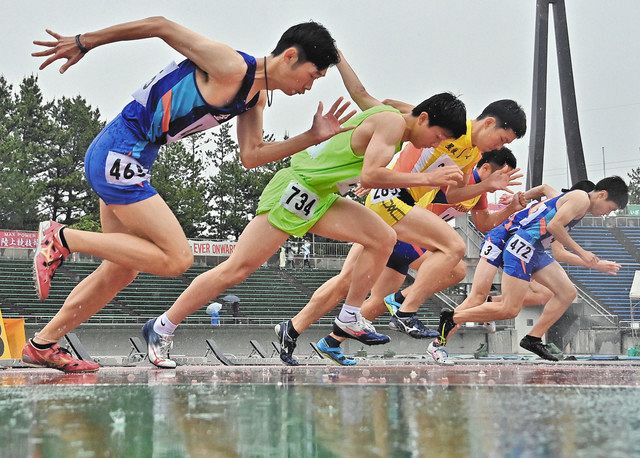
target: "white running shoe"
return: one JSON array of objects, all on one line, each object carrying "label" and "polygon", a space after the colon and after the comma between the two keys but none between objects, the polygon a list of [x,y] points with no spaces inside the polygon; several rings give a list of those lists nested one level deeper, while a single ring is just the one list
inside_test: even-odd
[{"label": "white running shoe", "polygon": [[339,319],[339,317],[336,317],[333,324],[333,332],[340,337],[350,338],[355,339],[367,345],[374,345],[385,344],[389,342],[390,338],[386,335],[378,333],[375,329],[375,327],[358,312],[354,314],[356,320],[349,322],[344,322]]},{"label": "white running shoe", "polygon": [[427,353],[431,356],[436,363],[443,365],[454,365],[454,361],[448,358],[448,354],[445,347],[441,345],[435,340],[429,344],[427,349]]},{"label": "white running shoe", "polygon": [[175,361],[170,359],[169,353],[173,346],[173,335],[166,335],[160,334],[154,331],[153,326],[156,319],[151,319],[143,326],[142,333],[144,338],[147,343],[148,349],[148,358],[151,363],[157,367],[162,368],[176,368],[177,364]]}]

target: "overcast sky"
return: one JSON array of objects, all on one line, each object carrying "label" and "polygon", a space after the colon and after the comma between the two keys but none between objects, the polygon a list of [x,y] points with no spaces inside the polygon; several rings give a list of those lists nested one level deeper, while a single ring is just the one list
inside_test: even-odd
[{"label": "overcast sky", "polygon": [[[466,104],[469,117],[475,117],[489,102],[503,98],[517,99],[530,118],[534,39],[535,0],[523,0],[315,1],[198,1],[122,1],[96,2],[60,0],[56,2],[5,2],[0,20],[3,32],[0,73],[16,87],[24,76],[37,72],[45,98],[81,95],[93,106],[99,108],[105,120],[113,118],[130,99],[131,93],[172,60],[180,61],[181,57],[159,39],[113,44],[91,51],[81,62],[60,76],[57,63],[39,73],[40,60],[31,57],[33,39],[46,39],[45,27],[69,36],[152,15],[163,15],[201,33],[259,57],[271,51],[283,31],[291,25],[311,19],[321,22],[328,28],[370,92],[378,98],[394,98],[416,103],[437,92],[450,91],[460,95]],[[566,0],[566,5],[580,125],[589,178],[595,181],[603,177],[602,146],[605,150],[607,176],[616,173],[627,179],[627,171],[640,165],[640,42],[639,38],[640,0]],[[307,129],[319,99],[327,104],[345,93],[337,72],[334,68],[304,96],[287,97],[276,92],[273,105],[265,113],[265,130],[281,137],[286,130],[293,135]],[[556,186],[567,185],[566,156],[553,32],[551,18],[549,50],[547,126],[544,181]],[[530,132],[525,137],[510,144],[520,163],[525,168]]]}]

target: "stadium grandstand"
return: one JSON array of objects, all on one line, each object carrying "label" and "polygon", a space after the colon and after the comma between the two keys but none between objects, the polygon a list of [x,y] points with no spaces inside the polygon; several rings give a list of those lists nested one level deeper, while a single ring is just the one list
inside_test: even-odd
[{"label": "stadium grandstand", "polygon": [[[582,268],[565,266],[579,293],[577,301],[553,332],[558,345],[566,346],[580,331],[591,332],[606,330],[608,336],[616,329],[619,342],[609,342],[622,349],[624,336],[634,325],[629,294],[635,271],[640,270],[640,216],[615,216],[607,218],[585,218],[571,233],[579,243],[602,258],[620,262],[623,267],[616,277]],[[241,298],[240,316],[233,317],[231,307],[224,306],[220,314],[221,326],[271,327],[283,319],[292,316],[304,306],[316,288],[337,273],[349,249],[348,244],[320,242],[312,244],[312,268],[303,268],[302,254],[294,255],[293,266],[282,267],[277,254],[244,282],[221,295],[233,294]],[[33,288],[31,241],[36,233],[9,231],[0,231],[0,308],[4,317],[23,317],[27,325],[43,325],[56,313],[73,287],[94,270],[99,260],[73,255],[58,272],[48,300],[39,303]],[[194,265],[180,277],[163,278],[143,273],[101,311],[89,320],[90,325],[138,325],[166,310],[196,276],[225,259],[233,249],[233,243],[196,240],[191,242],[196,256]],[[469,272],[464,282],[430,299],[421,309],[420,316],[427,324],[436,325],[439,310],[444,306],[452,307],[461,302],[469,289],[481,237],[467,218],[458,218],[455,227],[467,242],[467,261]],[[204,327],[209,326],[210,318],[203,310],[186,319],[186,325]],[[516,327],[515,319],[499,323],[499,329],[510,331]],[[319,327],[330,327],[332,315],[320,320]],[[387,326],[384,315],[374,324]],[[574,342],[573,351],[580,351],[580,344]],[[496,292],[501,279],[495,278]]]}]

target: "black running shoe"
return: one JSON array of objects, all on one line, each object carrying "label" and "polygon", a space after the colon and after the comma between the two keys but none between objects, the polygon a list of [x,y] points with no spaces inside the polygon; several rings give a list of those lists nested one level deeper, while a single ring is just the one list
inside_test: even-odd
[{"label": "black running shoe", "polygon": [[390,318],[389,326],[391,329],[402,332],[416,339],[421,339],[438,337],[439,334],[437,330],[427,328],[418,318],[415,314],[409,317],[401,318],[395,315]]},{"label": "black running shoe", "polygon": [[531,339],[529,336],[525,336],[520,342],[520,347],[534,353],[543,359],[551,361],[558,361],[558,358],[551,353],[547,347],[547,345],[543,344],[541,340],[535,339]]},{"label": "black running shoe", "polygon": [[454,311],[449,309],[442,309],[440,315],[440,321],[437,329],[438,331],[438,340],[441,345],[446,345],[446,339],[451,330],[455,328],[456,325],[453,319]]},{"label": "black running shoe", "polygon": [[288,321],[283,321],[275,326],[275,331],[279,339],[280,349],[280,359],[286,364],[292,366],[296,366],[300,364],[292,355],[296,347],[296,339],[292,338],[288,333]]}]

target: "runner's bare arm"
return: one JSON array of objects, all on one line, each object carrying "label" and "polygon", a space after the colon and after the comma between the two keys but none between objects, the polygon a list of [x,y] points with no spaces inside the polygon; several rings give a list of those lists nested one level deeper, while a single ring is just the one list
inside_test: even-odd
[{"label": "runner's bare arm", "polygon": [[551,246],[553,257],[556,261],[572,265],[586,267],[592,267],[598,271],[612,275],[616,275],[622,266],[616,262],[605,260],[599,260],[595,266],[590,266],[582,259],[577,255],[565,249],[563,245],[557,241],[554,241]]},{"label": "runner's bare arm", "polygon": [[528,190],[524,193],[525,199],[528,201],[539,198],[544,196],[548,199],[554,198],[560,194],[556,189],[551,186],[547,184],[542,184],[532,188]]},{"label": "runner's bare arm", "polygon": [[[82,46],[90,50],[102,45],[122,41],[136,40],[157,37],[163,40],[177,51],[192,61],[200,68],[216,79],[222,81],[226,81],[230,79],[241,79],[246,71],[246,64],[241,56],[232,48],[227,45],[212,40],[168,19],[158,16],[120,24],[96,31],[81,34],[80,41]],[[61,73],[74,64],[84,55],[77,45],[75,37],[66,37],[47,29],[47,33],[57,41],[34,41],[34,44],[46,47],[46,50],[33,53],[36,57],[48,57],[40,66],[41,70],[56,60],[61,59],[68,59],[60,68]]]},{"label": "runner's bare arm", "polygon": [[492,229],[507,219],[510,215],[519,211],[525,208],[526,202],[523,193],[519,192],[518,191],[509,204],[500,210],[495,212],[490,212],[487,210],[472,210],[471,213],[474,224],[479,231],[486,232]]},{"label": "runner's bare arm", "polygon": [[[522,183],[517,180],[523,176],[519,168],[509,170],[509,167],[506,166],[495,171],[487,178],[479,183],[474,184],[458,185],[451,186],[446,190],[447,201],[450,203],[458,203],[475,197],[485,192],[494,192],[498,190],[502,190],[510,193],[514,193],[508,187],[520,185]],[[468,183],[468,177],[466,174],[464,183]]]},{"label": "runner's bare arm", "polygon": [[402,139],[406,124],[399,114],[392,112],[381,112],[370,117],[365,122],[373,124],[373,132],[366,148],[360,182],[364,188],[387,188],[419,186],[437,187],[456,182],[463,177],[458,167],[453,166],[438,168],[435,172],[425,173],[409,173],[395,171],[386,167],[394,156],[396,146]]},{"label": "runner's bare arm", "polygon": [[383,103],[368,93],[368,92],[354,71],[345,58],[340,50],[340,60],[336,67],[340,74],[344,84],[352,99],[358,106],[363,111],[375,106],[381,105]]},{"label": "runner's bare arm", "polygon": [[245,112],[238,117],[237,131],[241,162],[247,168],[253,168],[288,157],[311,146],[322,142],[339,133],[353,129],[353,127],[342,127],[342,124],[355,114],[355,111],[343,114],[351,102],[344,102],[342,97],[338,98],[326,114],[322,115],[323,107],[322,101],[319,104],[318,109],[314,116],[311,128],[305,132],[282,141],[265,142],[263,136],[263,113],[266,103],[266,92],[262,90],[258,102],[254,108]]},{"label": "runner's bare arm", "polygon": [[594,254],[581,247],[570,235],[565,226],[567,226],[572,220],[583,217],[588,210],[590,203],[588,194],[584,192],[573,192],[565,195],[556,202],[557,209],[556,213],[546,227],[547,231],[560,243],[567,249],[576,254],[585,261],[587,267],[595,267],[598,261],[598,257]]},{"label": "runner's bare arm", "polygon": [[393,99],[385,99],[381,102],[385,105],[388,105],[393,107],[397,109],[401,112],[404,113],[408,113],[412,112],[412,111],[415,106],[411,104]]}]

